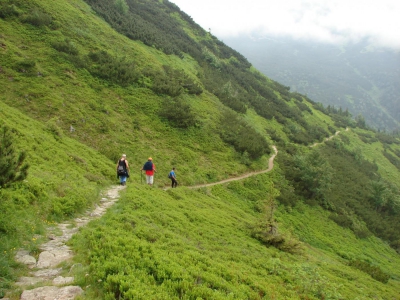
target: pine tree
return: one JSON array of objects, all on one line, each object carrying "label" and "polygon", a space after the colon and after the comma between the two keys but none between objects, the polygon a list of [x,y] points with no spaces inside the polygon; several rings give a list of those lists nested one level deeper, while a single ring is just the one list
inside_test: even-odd
[{"label": "pine tree", "polygon": [[23,163],[26,157],[26,153],[24,151],[18,154],[16,153],[13,145],[12,134],[10,130],[7,126],[0,126],[0,188],[5,187],[11,184],[11,183],[24,180],[27,176],[27,173],[29,166],[27,163]]}]

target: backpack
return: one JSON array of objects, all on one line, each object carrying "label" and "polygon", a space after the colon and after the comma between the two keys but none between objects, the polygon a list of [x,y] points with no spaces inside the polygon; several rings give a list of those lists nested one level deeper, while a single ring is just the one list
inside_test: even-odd
[{"label": "backpack", "polygon": [[148,171],[149,170],[153,170],[153,163],[150,161],[148,161],[144,164],[143,169],[144,170]]},{"label": "backpack", "polygon": [[168,178],[172,178],[171,173],[171,171],[168,175]]},{"label": "backpack", "polygon": [[[120,164],[119,163],[117,170],[117,174],[120,176],[126,175],[126,171],[124,165]],[[124,161],[124,163],[126,167],[126,163]]]}]

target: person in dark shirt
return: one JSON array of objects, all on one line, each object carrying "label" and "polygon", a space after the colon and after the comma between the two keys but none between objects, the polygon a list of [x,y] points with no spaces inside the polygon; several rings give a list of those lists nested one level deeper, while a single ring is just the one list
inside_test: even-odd
[{"label": "person in dark shirt", "polygon": [[176,178],[175,167],[173,167],[169,174],[169,178],[171,179],[171,187],[174,188],[174,187],[176,188],[178,184]]},{"label": "person in dark shirt", "polygon": [[117,167],[116,165],[117,171],[117,177],[119,177],[121,186],[122,185],[126,185],[126,181],[129,176],[129,164],[126,158],[126,154],[123,154],[121,158],[117,163]]}]

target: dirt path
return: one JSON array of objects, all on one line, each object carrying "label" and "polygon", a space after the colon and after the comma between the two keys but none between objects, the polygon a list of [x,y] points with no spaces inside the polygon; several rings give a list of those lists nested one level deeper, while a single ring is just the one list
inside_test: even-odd
[{"label": "dirt path", "polygon": [[269,158],[268,164],[268,168],[265,170],[258,171],[252,172],[236,177],[223,180],[218,182],[203,184],[198,185],[190,186],[187,188],[194,189],[204,187],[212,186],[225,183],[239,180],[263,173],[266,173],[272,170],[274,166],[274,160],[276,156],[278,153],[276,146],[272,146],[273,149],[275,153]]},{"label": "dirt path", "polygon": [[[315,146],[323,144],[323,143],[332,139],[340,133],[342,131],[336,131],[335,134],[329,137],[324,139],[324,141],[317,143],[315,143],[309,147],[315,147]],[[345,130],[346,131],[350,130],[349,129],[348,126]]]}]

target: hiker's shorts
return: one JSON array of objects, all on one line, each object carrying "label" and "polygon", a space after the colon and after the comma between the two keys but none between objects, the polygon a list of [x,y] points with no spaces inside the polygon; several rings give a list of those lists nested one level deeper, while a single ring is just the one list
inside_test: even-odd
[{"label": "hiker's shorts", "polygon": [[146,175],[146,183],[149,184],[153,184],[153,180],[154,176],[152,175]]}]

